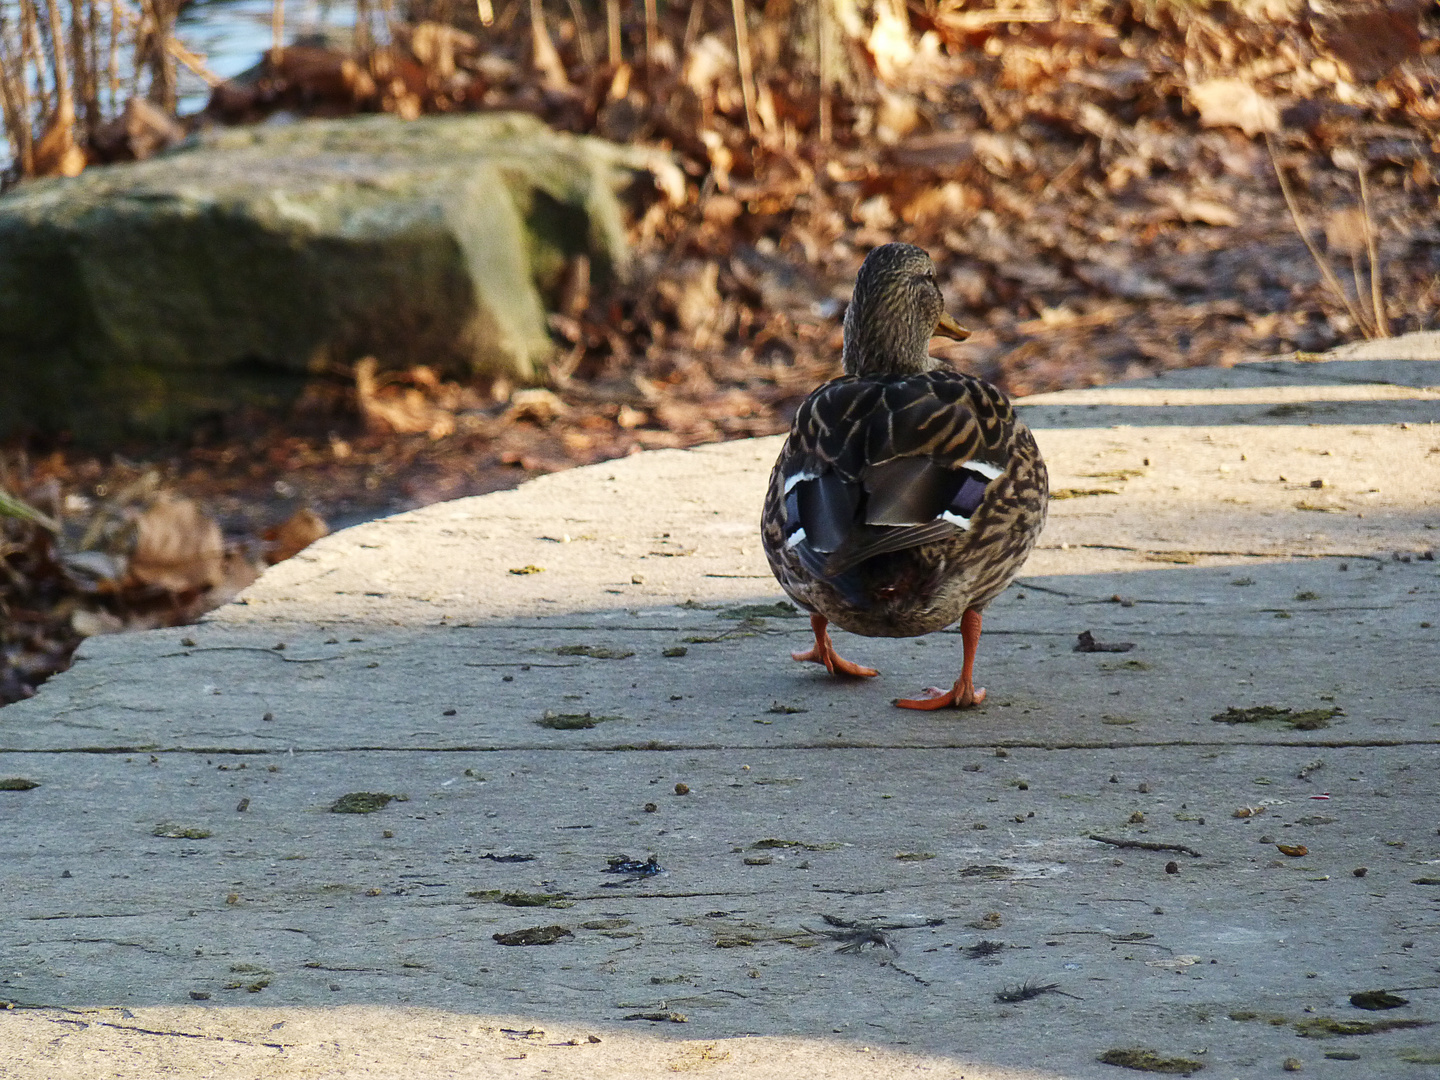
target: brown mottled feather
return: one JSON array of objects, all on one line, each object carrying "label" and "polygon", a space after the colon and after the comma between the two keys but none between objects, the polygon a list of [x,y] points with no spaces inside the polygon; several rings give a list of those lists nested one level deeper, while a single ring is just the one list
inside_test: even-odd
[{"label": "brown mottled feather", "polygon": [[[778,582],[797,603],[848,630],[869,636],[913,636],[934,632],[958,620],[967,609],[982,609],[1008,585],[1031,551],[1045,519],[1049,480],[1035,441],[1002,392],[982,379],[946,368],[926,355],[921,362],[907,355],[890,364],[884,354],[852,355],[850,340],[866,341],[867,324],[847,315],[847,374],[821,386],[802,404],[771,476],[762,523],[763,546]],[[867,506],[888,496],[876,481],[897,474],[953,479],[966,464],[993,473],[965,528],[942,518],[900,525],[866,524]],[[787,512],[787,477],[796,489],[813,479],[857,501],[845,543],[833,553],[785,543],[796,531],[795,515]],[[874,321],[890,316],[883,294],[868,297]],[[874,467],[922,458],[940,472],[913,463],[887,473]],[[866,283],[863,269],[856,302]]]}]

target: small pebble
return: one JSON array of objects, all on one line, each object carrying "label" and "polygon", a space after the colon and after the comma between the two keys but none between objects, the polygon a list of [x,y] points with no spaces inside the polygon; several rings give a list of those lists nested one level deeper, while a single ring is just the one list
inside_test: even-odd
[{"label": "small pebble", "polygon": [[1172,875],[1179,873],[1179,864],[1175,861],[1170,861],[1165,864],[1165,872]]},{"label": "small pebble", "polygon": [[658,811],[658,805],[652,802],[644,804],[644,811],[647,813],[654,813]]},{"label": "small pebble", "polygon": [[1008,751],[1001,747],[997,747],[993,755],[998,758],[1006,758],[1009,756]]},{"label": "small pebble", "polygon": [[1357,878],[1364,878],[1368,872],[1368,868],[1363,866],[1355,868],[1352,872],[1353,876]]},{"label": "small pebble", "polygon": [[1108,783],[1118,783],[1118,775],[1112,774],[1109,779]]},{"label": "small pebble", "polygon": [[682,782],[676,784],[674,790],[676,795],[683,796],[689,794],[690,791],[689,786]]},{"label": "small pebble", "polygon": [[1283,1070],[1287,1072],[1298,1072],[1303,1070],[1303,1064],[1299,1059],[1291,1057],[1284,1060],[1282,1066]]},{"label": "small pebble", "polygon": [[394,832],[391,830],[384,830],[382,833],[382,838],[389,839],[394,838]]},{"label": "small pebble", "polygon": [[1143,812],[1135,811],[1129,816],[1128,822],[1132,824],[1138,824],[1142,823],[1146,820]]},{"label": "small pebble", "polygon": [[63,871],[61,877],[67,879],[72,878],[73,876],[71,871],[67,869],[68,870]]},{"label": "small pebble", "polygon": [[209,992],[191,990],[189,994],[190,999],[197,1001],[209,1000],[211,996]]},{"label": "small pebble", "polygon": [[1150,789],[1148,783],[1142,782],[1138,785],[1137,791],[1140,793],[1149,793]]},{"label": "small pebble", "polygon": [[457,709],[451,708],[443,711],[442,715],[448,717],[457,715]]},{"label": "small pebble", "polygon": [[245,812],[248,808],[250,804],[250,799],[247,797],[242,799],[237,803],[236,812]]},{"label": "small pebble", "polygon": [[514,682],[514,676],[508,674],[501,677],[503,682]]},{"label": "small pebble", "polygon": [[267,712],[262,716],[262,722],[273,722],[275,719],[273,712]]},{"label": "small pebble", "polygon": [[[192,638],[187,637],[181,639],[180,643],[182,647],[195,647],[196,643]],[[208,998],[208,994],[204,996]]]},{"label": "small pebble", "polygon": [[1023,791],[1029,790],[1028,782],[1022,781],[1017,782],[1017,789]]}]

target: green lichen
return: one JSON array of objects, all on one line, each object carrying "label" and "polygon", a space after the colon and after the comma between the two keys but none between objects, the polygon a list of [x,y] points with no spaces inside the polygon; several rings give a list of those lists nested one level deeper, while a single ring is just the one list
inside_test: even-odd
[{"label": "green lichen", "polygon": [[617,715],[606,715],[594,716],[590,712],[580,713],[560,713],[547,709],[539,720],[534,721],[540,727],[555,730],[582,730],[594,728],[603,722],[624,719]]},{"label": "green lichen", "polygon": [[1294,1026],[1301,1037],[1320,1039],[1374,1034],[1392,1030],[1411,1029],[1428,1026],[1433,1022],[1419,1019],[1405,1019],[1362,1021],[1343,1021],[1328,1017],[1318,1017],[1296,1022]]},{"label": "green lichen", "polygon": [[583,656],[593,658],[610,660],[628,658],[635,655],[634,650],[582,644],[557,647],[554,651],[559,656]]},{"label": "green lichen", "polygon": [[382,809],[392,800],[406,801],[406,797],[377,792],[361,792],[345,793],[328,808],[331,813],[364,814],[376,812]]},{"label": "green lichen", "polygon": [[1372,1011],[1386,1010],[1401,1007],[1409,1003],[1408,999],[1399,996],[1382,990],[1356,992],[1349,997],[1350,1005],[1360,1009]]},{"label": "green lichen", "polygon": [[1103,1063],[1139,1071],[1168,1074],[1187,1075],[1203,1069],[1204,1064],[1199,1061],[1182,1058],[1165,1058],[1149,1048],[1112,1048],[1099,1055],[1098,1060]]},{"label": "green lichen", "polygon": [[495,933],[491,937],[501,945],[514,946],[547,945],[554,943],[565,937],[574,937],[573,932],[562,926],[556,925],[533,927],[506,933]]},{"label": "green lichen", "polygon": [[751,850],[765,850],[794,848],[809,851],[826,851],[838,849],[842,846],[839,842],[835,842],[816,844],[784,839],[766,838],[755,842],[750,845]]},{"label": "green lichen", "polygon": [[159,823],[152,830],[152,835],[157,837],[196,840],[206,839],[212,836],[212,831],[193,827],[184,827],[168,823]]},{"label": "green lichen", "polygon": [[573,906],[574,902],[565,898],[563,894],[515,892],[505,892],[495,897],[495,901],[505,906],[518,907],[542,907],[565,908]]},{"label": "green lichen", "polygon": [[1296,711],[1290,708],[1262,705],[1248,708],[1228,707],[1225,712],[1211,716],[1212,721],[1233,725],[1272,722],[1282,723],[1294,730],[1316,730],[1329,727],[1329,721],[1336,716],[1344,714],[1342,709],[1335,707]]},{"label": "green lichen", "polygon": [[726,619],[749,620],[764,618],[800,618],[800,611],[792,604],[784,600],[769,604],[759,604],[741,605],[725,609],[719,613],[719,617]]}]

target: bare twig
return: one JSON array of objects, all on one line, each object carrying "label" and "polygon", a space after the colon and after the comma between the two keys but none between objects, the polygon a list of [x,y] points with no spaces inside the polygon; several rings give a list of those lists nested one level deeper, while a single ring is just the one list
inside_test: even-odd
[{"label": "bare twig", "polygon": [[33,170],[31,135],[28,119],[28,105],[24,90],[24,59],[23,42],[13,53],[10,47],[8,31],[3,11],[0,11],[0,107],[15,159],[18,163],[22,175],[29,175]]},{"label": "bare twig", "polygon": [[1373,339],[1376,335],[1370,323],[1350,299],[1330,266],[1321,255],[1311,239],[1301,217],[1298,206],[1279,162],[1271,136],[1267,131],[1265,135],[1266,144],[1280,188],[1295,227],[1326,283],[1344,306],[1352,319],[1360,328],[1366,339]]},{"label": "bare twig", "polygon": [[655,64],[656,50],[659,34],[657,4],[657,0],[644,0],[645,24],[645,62],[647,78],[653,77],[652,70]]},{"label": "bare twig", "polygon": [[607,56],[609,65],[616,68],[622,61],[622,50],[621,27],[619,0],[606,0],[607,28]]},{"label": "bare twig", "polygon": [[819,89],[819,139],[822,144],[830,144],[832,137],[832,111],[831,90],[834,83],[833,30],[830,6],[831,0],[819,0],[817,7],[818,67]]},{"label": "bare twig", "polygon": [[758,128],[752,65],[748,39],[748,30],[744,0],[732,0],[732,11],[736,42],[737,66],[746,115],[748,133],[754,139]]},{"label": "bare twig", "polygon": [[548,89],[560,91],[568,89],[570,84],[565,70],[546,25],[541,0],[528,0],[532,34],[532,60],[534,67],[543,75]]},{"label": "bare twig", "polygon": [[1197,858],[1201,857],[1201,853],[1185,845],[1154,842],[1120,838],[1112,838],[1091,834],[1088,839],[1099,842],[1119,847],[1155,851],[1172,851],[1184,853]]},{"label": "bare twig", "polygon": [[273,0],[271,24],[272,30],[272,44],[274,61],[277,65],[283,59],[284,37],[284,0]]},{"label": "bare twig", "polygon": [[593,47],[590,37],[590,29],[582,7],[579,0],[567,0],[576,31],[576,37],[582,61],[587,68],[594,68],[595,60]]},{"label": "bare twig", "polygon": [[706,0],[691,0],[682,42],[681,57],[688,56],[699,33],[705,10]]},{"label": "bare twig", "polygon": [[995,994],[995,1001],[1003,1003],[1018,1003],[1038,997],[1048,993],[1054,993],[1073,998],[1077,1000],[1083,1000],[1074,995],[1060,989],[1057,983],[1043,984],[1028,981],[1013,987],[1004,988]]}]

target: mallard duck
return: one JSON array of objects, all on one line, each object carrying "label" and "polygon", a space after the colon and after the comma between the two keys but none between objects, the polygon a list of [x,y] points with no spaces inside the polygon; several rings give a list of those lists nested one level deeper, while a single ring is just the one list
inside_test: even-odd
[{"label": "mallard duck", "polygon": [[945,312],[932,261],[923,249],[895,242],[875,249],[864,259],[844,322],[843,375],[819,387],[802,403],[771,475],[762,521],[763,544],[772,570],[786,593],[810,614],[815,646],[792,654],[795,660],[821,663],[833,674],[869,678],[879,672],[839,657],[828,635],[829,622],[864,636],[905,637],[929,634],[960,620],[963,648],[961,674],[949,691],[931,687],[919,697],[893,703],[911,709],[976,706],[987,693],[973,686],[973,668],[985,607],[1006,588],[1029,554],[1046,518],[1048,475],[1034,438],[1000,389],[928,356],[929,339],[938,335],[963,340],[969,333]]}]

